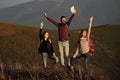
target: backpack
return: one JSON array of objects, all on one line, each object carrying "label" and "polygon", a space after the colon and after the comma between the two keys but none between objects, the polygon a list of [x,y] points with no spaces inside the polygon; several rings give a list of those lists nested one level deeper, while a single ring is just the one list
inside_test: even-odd
[{"label": "backpack", "polygon": [[[90,48],[89,49],[90,53],[90,57],[92,57],[95,50],[93,40],[91,39],[89,39],[89,44]],[[88,37],[87,40],[88,42]]]}]

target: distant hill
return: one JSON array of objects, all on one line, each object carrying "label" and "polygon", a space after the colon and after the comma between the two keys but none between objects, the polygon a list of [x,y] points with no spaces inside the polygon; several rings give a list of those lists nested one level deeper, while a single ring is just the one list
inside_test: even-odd
[{"label": "distant hill", "polygon": [[[8,66],[8,68],[10,64],[16,65],[14,64],[18,63],[23,65],[34,66],[42,66],[42,59],[40,55],[38,54],[39,40],[39,27],[37,28],[31,27],[29,26],[17,25],[5,23],[0,23],[0,63],[2,63]],[[107,80],[119,80],[120,78],[120,62],[119,64],[120,54],[119,56],[120,51],[119,47],[120,41],[120,25],[113,25],[107,24],[109,25],[104,25],[92,28],[91,38],[94,40],[95,46],[95,51],[94,55],[91,59],[91,66],[92,72],[93,74],[97,74],[97,76],[103,75],[105,76]],[[71,30],[70,33],[70,56],[71,54],[71,57],[75,50],[77,45],[77,41],[79,33],[79,30]],[[50,33],[50,38],[52,39],[56,54],[59,56],[57,42],[57,30],[48,30]],[[83,66],[83,62],[85,62],[81,59],[78,59],[76,62],[77,65]],[[48,65],[54,64],[52,62],[52,61],[48,61]]]},{"label": "distant hill", "polygon": [[119,0],[109,0],[109,4],[106,0],[95,1],[97,0],[70,0],[72,1],[66,0],[33,0],[33,1],[26,3],[11,7],[2,9],[0,9],[0,22],[7,22],[17,24],[21,24],[33,26],[39,26],[39,22],[42,20],[44,20],[46,24],[47,23],[46,27],[49,28],[55,29],[54,25],[53,25],[46,20],[43,16],[43,12],[45,11],[47,12],[49,16],[53,18],[59,22],[60,20],[59,21],[60,16],[64,15],[68,18],[69,18],[71,14],[70,12],[70,8],[73,4],[77,9],[77,14],[74,19],[71,25],[71,29],[79,29],[87,27],[89,18],[92,14],[95,18],[95,20],[94,25],[109,24],[120,24],[120,9],[119,11],[120,4],[119,6],[120,2]]}]

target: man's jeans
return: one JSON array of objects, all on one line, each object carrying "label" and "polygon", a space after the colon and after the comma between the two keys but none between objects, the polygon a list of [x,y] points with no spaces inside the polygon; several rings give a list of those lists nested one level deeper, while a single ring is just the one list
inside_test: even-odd
[{"label": "man's jeans", "polygon": [[53,56],[49,56],[46,52],[43,52],[42,54],[44,67],[46,68],[47,66],[47,58],[49,58],[53,59],[57,61],[58,59],[58,57],[54,55]]},{"label": "man's jeans", "polygon": [[70,66],[70,62],[69,49],[69,41],[63,41],[65,42],[61,41],[58,41],[59,50],[61,63],[62,66],[65,66],[64,53],[65,51],[65,56],[67,61],[67,65]]}]

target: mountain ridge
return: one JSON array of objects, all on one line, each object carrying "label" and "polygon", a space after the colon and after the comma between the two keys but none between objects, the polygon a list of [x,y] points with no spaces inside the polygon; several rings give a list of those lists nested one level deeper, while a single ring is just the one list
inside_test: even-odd
[{"label": "mountain ridge", "polygon": [[[118,5],[120,2],[116,0],[110,0],[108,4],[107,1],[98,1],[94,0],[94,1],[87,0],[83,1],[75,0],[68,1],[70,0],[57,0],[59,1],[54,0],[48,1],[50,0],[41,1],[43,0],[35,0],[30,2],[22,4],[12,7],[0,10],[0,21],[13,23],[17,24],[21,24],[35,26],[39,26],[39,22],[42,20],[44,20],[46,24],[47,28],[52,28],[48,26],[55,26],[50,23],[43,17],[43,13],[44,11],[48,13],[48,15],[54,19],[59,22],[60,16],[65,15],[68,19],[71,15],[70,8],[73,4],[77,9],[77,13],[71,24],[70,28],[73,29],[79,29],[80,27],[83,28],[87,27],[89,19],[90,16],[93,15],[95,20],[93,25],[98,26],[96,25],[109,24],[120,24],[120,19],[119,15],[120,13],[119,9],[119,5]],[[72,26],[76,26],[74,27],[72,27]],[[51,27],[54,28],[56,27]]]}]

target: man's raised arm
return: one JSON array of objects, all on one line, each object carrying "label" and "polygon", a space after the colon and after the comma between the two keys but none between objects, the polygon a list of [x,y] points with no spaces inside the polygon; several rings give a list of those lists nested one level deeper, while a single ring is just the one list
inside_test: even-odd
[{"label": "man's raised arm", "polygon": [[48,17],[47,13],[45,12],[42,14],[46,17],[45,18],[58,27],[59,25],[59,23],[52,19],[53,18]]},{"label": "man's raised arm", "polygon": [[68,25],[70,25],[71,22],[75,15],[77,11],[75,8],[74,8],[72,12],[72,14],[68,21]]}]

